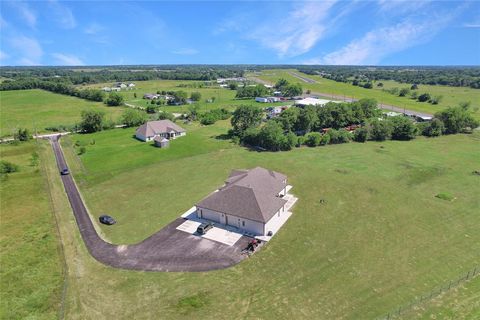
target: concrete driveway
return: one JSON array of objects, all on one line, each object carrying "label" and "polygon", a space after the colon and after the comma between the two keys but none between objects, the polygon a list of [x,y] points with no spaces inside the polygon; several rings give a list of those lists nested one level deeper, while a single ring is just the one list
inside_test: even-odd
[{"label": "concrete driveway", "polygon": [[[235,265],[247,256],[241,254],[242,249],[246,248],[250,238],[243,236],[232,246],[200,237],[176,229],[187,220],[179,218],[140,243],[132,245],[115,245],[102,240],[95,229],[72,176],[63,174],[61,178],[75,217],[82,238],[89,252],[95,259],[104,264],[116,268],[147,271],[207,271],[225,268]],[[58,141],[59,137],[49,137],[54,151],[59,171],[67,167],[63,152]]]}]

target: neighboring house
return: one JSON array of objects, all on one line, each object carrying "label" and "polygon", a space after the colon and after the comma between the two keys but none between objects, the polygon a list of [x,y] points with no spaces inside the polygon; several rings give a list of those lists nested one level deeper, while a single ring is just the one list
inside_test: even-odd
[{"label": "neighboring house", "polygon": [[259,167],[249,170],[233,170],[228,178],[225,182],[225,185],[196,204],[196,212],[198,218],[206,219],[214,222],[239,228],[245,232],[259,236],[268,235],[281,220],[284,219],[283,215],[287,214],[286,207],[287,201],[283,198],[287,193],[287,177],[283,174]]},{"label": "neighboring house", "polygon": [[148,94],[144,94],[143,99],[154,100],[154,99],[158,99],[159,97],[160,96],[156,94],[152,94],[146,93]]},{"label": "neighboring house", "polygon": [[255,100],[257,102],[266,103],[270,102],[268,100],[268,98],[262,97],[256,97]]},{"label": "neighboring house", "polygon": [[109,87],[104,87],[101,89],[105,92],[110,92],[111,90],[111,88]]},{"label": "neighboring house", "polygon": [[133,83],[129,83],[128,85],[128,89],[129,88],[133,89],[136,85]]},{"label": "neighboring house", "polygon": [[256,97],[255,100],[257,102],[266,103],[270,103],[282,101],[281,100],[279,97]]},{"label": "neighboring house", "polygon": [[169,139],[175,139],[178,137],[186,135],[186,131],[182,128],[176,124],[169,120],[160,120],[156,121],[151,121],[147,122],[139,127],[136,131],[136,138],[143,141],[150,141],[155,138],[158,137]]}]

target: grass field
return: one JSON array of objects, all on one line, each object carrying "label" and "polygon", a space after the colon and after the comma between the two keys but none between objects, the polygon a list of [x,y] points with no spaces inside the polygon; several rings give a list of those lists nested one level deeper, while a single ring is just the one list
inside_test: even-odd
[{"label": "grass field", "polygon": [[[480,243],[479,224],[480,190],[479,177],[471,173],[478,169],[480,154],[480,134],[448,136],[434,139],[420,138],[410,142],[354,143],[315,148],[301,148],[289,152],[261,153],[246,150],[214,137],[226,130],[226,123],[209,127],[188,127],[187,137],[173,141],[170,149],[161,150],[133,140],[128,130],[116,130],[90,135],[77,135],[62,143],[72,170],[94,217],[106,211],[119,221],[114,227],[101,227],[107,239],[117,243],[131,243],[139,241],[167,224],[220,185],[232,168],[247,168],[259,165],[287,174],[295,195],[299,197],[293,216],[271,242],[250,259],[230,269],[206,273],[145,273],[114,270],[92,260],[79,240],[71,215],[63,228],[67,243],[67,256],[72,255],[72,272],[67,317],[72,319],[133,318],[145,319],[160,316],[169,319],[203,318],[208,319],[270,318],[369,319],[383,315],[469,270],[479,261]],[[79,159],[72,150],[71,144],[75,140],[95,141]],[[452,202],[439,199],[434,195],[445,192],[457,198]],[[186,152],[192,146],[206,152]],[[480,310],[476,306],[469,314],[479,315]],[[445,312],[447,305],[442,311],[433,306],[432,312]],[[69,211],[67,202],[62,211]]]},{"label": "grass field", "polygon": [[[294,70],[266,70],[259,74],[253,76],[274,83],[280,78],[284,78],[293,83],[300,83],[305,90],[309,89],[313,92],[316,92],[339,95],[344,95],[348,97],[361,98],[374,98],[380,103],[422,112],[433,113],[443,109],[448,106],[455,106],[462,102],[472,102],[472,107],[475,111],[474,116],[480,120],[480,90],[471,88],[461,87],[419,85],[418,93],[421,94],[426,92],[432,95],[442,95],[443,99],[438,105],[434,105],[427,103],[422,103],[407,97],[399,97],[383,91],[374,84],[374,89],[367,89],[344,83],[337,82],[317,76],[306,75]],[[384,88],[399,87],[399,88],[410,87],[410,85],[398,83],[394,81],[376,81],[384,83]],[[306,83],[288,73],[294,72],[308,78],[315,80],[317,83]]]},{"label": "grass field", "polygon": [[[0,202],[1,212],[0,235],[0,319],[53,319],[57,318],[63,281],[62,270],[62,258],[57,248],[58,244],[57,233],[54,224],[52,209],[45,178],[42,174],[41,167],[32,167],[30,162],[31,154],[42,149],[33,142],[16,145],[0,145],[0,153],[2,159],[19,165],[20,171],[9,175],[8,179],[0,182]],[[43,149],[49,147],[44,145]]]},{"label": "grass field", "polygon": [[[201,112],[218,108],[225,108],[229,110],[234,110],[238,105],[247,104],[262,107],[273,105],[282,105],[286,104],[285,102],[264,104],[255,102],[254,99],[235,99],[236,91],[218,87],[209,87],[199,88],[181,87],[178,85],[186,84],[201,83],[201,81],[166,80],[153,80],[149,81],[135,81],[136,86],[134,90],[121,91],[120,94],[124,96],[126,103],[141,107],[149,106],[151,101],[143,99],[144,93],[155,93],[162,90],[169,91],[177,91],[181,90],[187,92],[189,95],[193,92],[200,92],[202,96],[201,100],[197,103],[200,107]],[[165,110],[171,112],[179,112],[177,113],[187,112],[189,105],[181,106],[162,106],[160,110]],[[111,86],[112,82],[87,86],[99,89],[107,86]],[[206,104],[205,100],[215,97],[215,102]],[[136,99],[134,94],[137,95]]]},{"label": "grass field", "polygon": [[46,132],[45,128],[50,126],[65,125],[71,125],[80,121],[81,117],[80,115],[82,110],[95,109],[100,109],[106,113],[106,117],[115,120],[119,118],[124,109],[121,107],[112,108],[98,102],[93,102],[73,97],[53,93],[37,89],[32,90],[0,91],[0,136],[11,136],[15,128],[28,128],[32,133],[36,128],[38,132]]}]

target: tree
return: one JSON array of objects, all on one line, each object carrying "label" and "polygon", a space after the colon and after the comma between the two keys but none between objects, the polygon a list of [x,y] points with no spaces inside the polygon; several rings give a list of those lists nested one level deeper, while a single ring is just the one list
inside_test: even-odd
[{"label": "tree", "polygon": [[201,93],[199,92],[192,92],[190,98],[191,100],[196,101],[200,101],[201,99]]},{"label": "tree", "polygon": [[428,93],[424,93],[418,96],[418,101],[421,102],[426,102],[430,100],[431,98],[430,94]]},{"label": "tree", "polygon": [[293,84],[285,86],[282,90],[282,94],[287,97],[292,97],[301,95],[303,92],[303,90],[300,84],[296,83],[298,84]]},{"label": "tree", "polygon": [[448,134],[453,134],[461,132],[469,128],[471,129],[475,128],[479,126],[479,122],[474,119],[469,109],[468,105],[464,106],[450,107],[435,114],[435,117],[443,122],[445,127],[445,132]]},{"label": "tree", "polygon": [[417,84],[413,84],[410,89],[413,90],[417,90],[418,89],[418,85]]},{"label": "tree", "polygon": [[137,98],[137,93],[134,93],[133,96],[135,98]]},{"label": "tree", "polygon": [[360,127],[355,130],[354,133],[353,137],[354,141],[359,142],[365,142],[368,138],[368,129],[364,127]]},{"label": "tree", "polygon": [[390,138],[391,132],[391,127],[389,122],[376,119],[371,119],[368,126],[369,130],[369,135],[372,140],[381,141],[383,141],[389,138]]},{"label": "tree", "polygon": [[240,88],[238,88],[236,96],[236,98],[249,98],[260,97],[265,95],[269,93],[269,90],[263,85],[258,85],[254,86],[248,86]]},{"label": "tree", "polygon": [[352,81],[352,85],[354,86],[358,86],[359,85],[359,81],[355,79],[355,80]]},{"label": "tree", "polygon": [[161,111],[163,112],[160,112],[158,116],[158,120],[163,120],[167,119],[168,120],[173,121],[175,120],[175,116],[171,113],[166,111]]},{"label": "tree", "polygon": [[293,131],[298,120],[299,114],[300,113],[299,108],[292,107],[282,112],[276,119],[282,126],[285,131]]},{"label": "tree", "polygon": [[389,119],[391,126],[391,138],[394,140],[410,140],[416,138],[417,128],[413,122],[408,118],[402,115],[400,116],[396,116]]},{"label": "tree", "polygon": [[436,137],[442,135],[445,131],[445,127],[443,121],[439,119],[435,118],[433,118],[423,129],[422,134],[429,137]]},{"label": "tree", "polygon": [[304,131],[308,133],[309,132],[316,126],[318,121],[318,117],[316,109],[314,106],[306,106],[305,108],[301,109],[298,118],[295,128],[298,131]]},{"label": "tree", "polygon": [[403,97],[409,94],[410,93],[410,89],[408,88],[402,88],[401,90],[400,88],[399,95],[401,97]]},{"label": "tree", "polygon": [[105,119],[105,113],[99,110],[83,110],[81,113],[81,117],[82,119],[80,124],[80,128],[83,132],[90,133],[101,131],[103,128],[104,123]]},{"label": "tree", "polygon": [[198,104],[192,104],[188,106],[187,116],[187,120],[188,119],[192,121],[196,121],[198,117],[199,111],[200,108]]},{"label": "tree", "polygon": [[147,121],[148,117],[146,113],[140,110],[133,109],[129,108],[130,109],[126,109],[122,115],[121,119],[122,123],[126,125],[128,127],[132,127],[141,125]]},{"label": "tree", "polygon": [[111,92],[105,102],[108,106],[119,106],[123,104],[124,103],[124,99],[123,96],[116,92]]},{"label": "tree", "polygon": [[260,146],[261,146],[271,151],[289,150],[294,146],[290,144],[287,138],[284,134],[281,125],[274,121],[268,121],[265,126],[262,127],[258,135],[258,139]]},{"label": "tree", "polygon": [[149,114],[153,114],[157,112],[158,107],[155,105],[150,105],[146,107],[145,111]]},{"label": "tree", "polygon": [[383,87],[384,86],[382,82],[379,82],[377,85],[377,87]]},{"label": "tree", "polygon": [[232,90],[237,90],[238,86],[239,85],[235,82],[230,82],[228,85],[229,89]]},{"label": "tree", "polygon": [[320,133],[316,132],[311,132],[306,135],[305,136],[305,142],[307,146],[312,147],[319,146],[322,139],[322,135]]},{"label": "tree", "polygon": [[185,104],[188,97],[188,93],[184,91],[180,90],[179,91],[175,91],[173,94],[174,98],[174,102],[180,103],[181,104]]},{"label": "tree", "polygon": [[275,87],[276,89],[281,91],[285,87],[289,85],[289,83],[286,79],[282,78],[281,78],[276,82]]},{"label": "tree", "polygon": [[233,113],[231,121],[234,133],[239,136],[242,136],[243,132],[249,128],[258,126],[261,120],[262,116],[262,111],[256,107],[251,105],[239,105]]},{"label": "tree", "polygon": [[30,134],[28,130],[29,129],[23,128],[19,128],[14,134],[14,140],[23,141],[28,141],[30,138]]},{"label": "tree", "polygon": [[435,95],[437,96],[432,96],[432,97],[429,102],[434,105],[436,105],[442,101],[443,97],[442,95]]},{"label": "tree", "polygon": [[413,100],[417,100],[418,96],[418,93],[416,91],[412,91],[414,92],[411,92],[410,96]]},{"label": "tree", "polygon": [[363,86],[363,88],[370,89],[374,88],[373,87],[373,84],[370,82],[366,82]]}]

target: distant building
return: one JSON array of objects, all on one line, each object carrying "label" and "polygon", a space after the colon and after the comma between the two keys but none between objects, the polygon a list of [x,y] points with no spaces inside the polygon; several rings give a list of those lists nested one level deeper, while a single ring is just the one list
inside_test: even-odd
[{"label": "distant building", "polygon": [[272,103],[281,101],[282,100],[278,97],[256,97],[255,100],[256,102],[265,103]]},{"label": "distant building", "polygon": [[295,101],[295,105],[300,107],[311,106],[323,106],[328,103],[331,102],[338,103],[335,101],[308,97],[303,99]]},{"label": "distant building", "polygon": [[155,94],[146,93],[145,95],[144,93],[143,99],[151,100],[158,99],[159,97],[159,95]]},{"label": "distant building", "polygon": [[153,139],[154,141],[154,145],[157,147],[164,148],[169,147],[169,140],[166,138],[159,136],[158,136]]},{"label": "distant building", "polygon": [[268,99],[269,98],[263,97],[256,97],[255,100],[257,102],[263,103],[267,103],[269,102]]},{"label": "distant building", "polygon": [[182,136],[186,136],[186,131],[182,128],[176,124],[169,120],[159,120],[157,121],[151,121],[147,122],[139,127],[136,131],[136,138],[143,141],[150,141],[157,137],[169,139],[175,139]]}]

